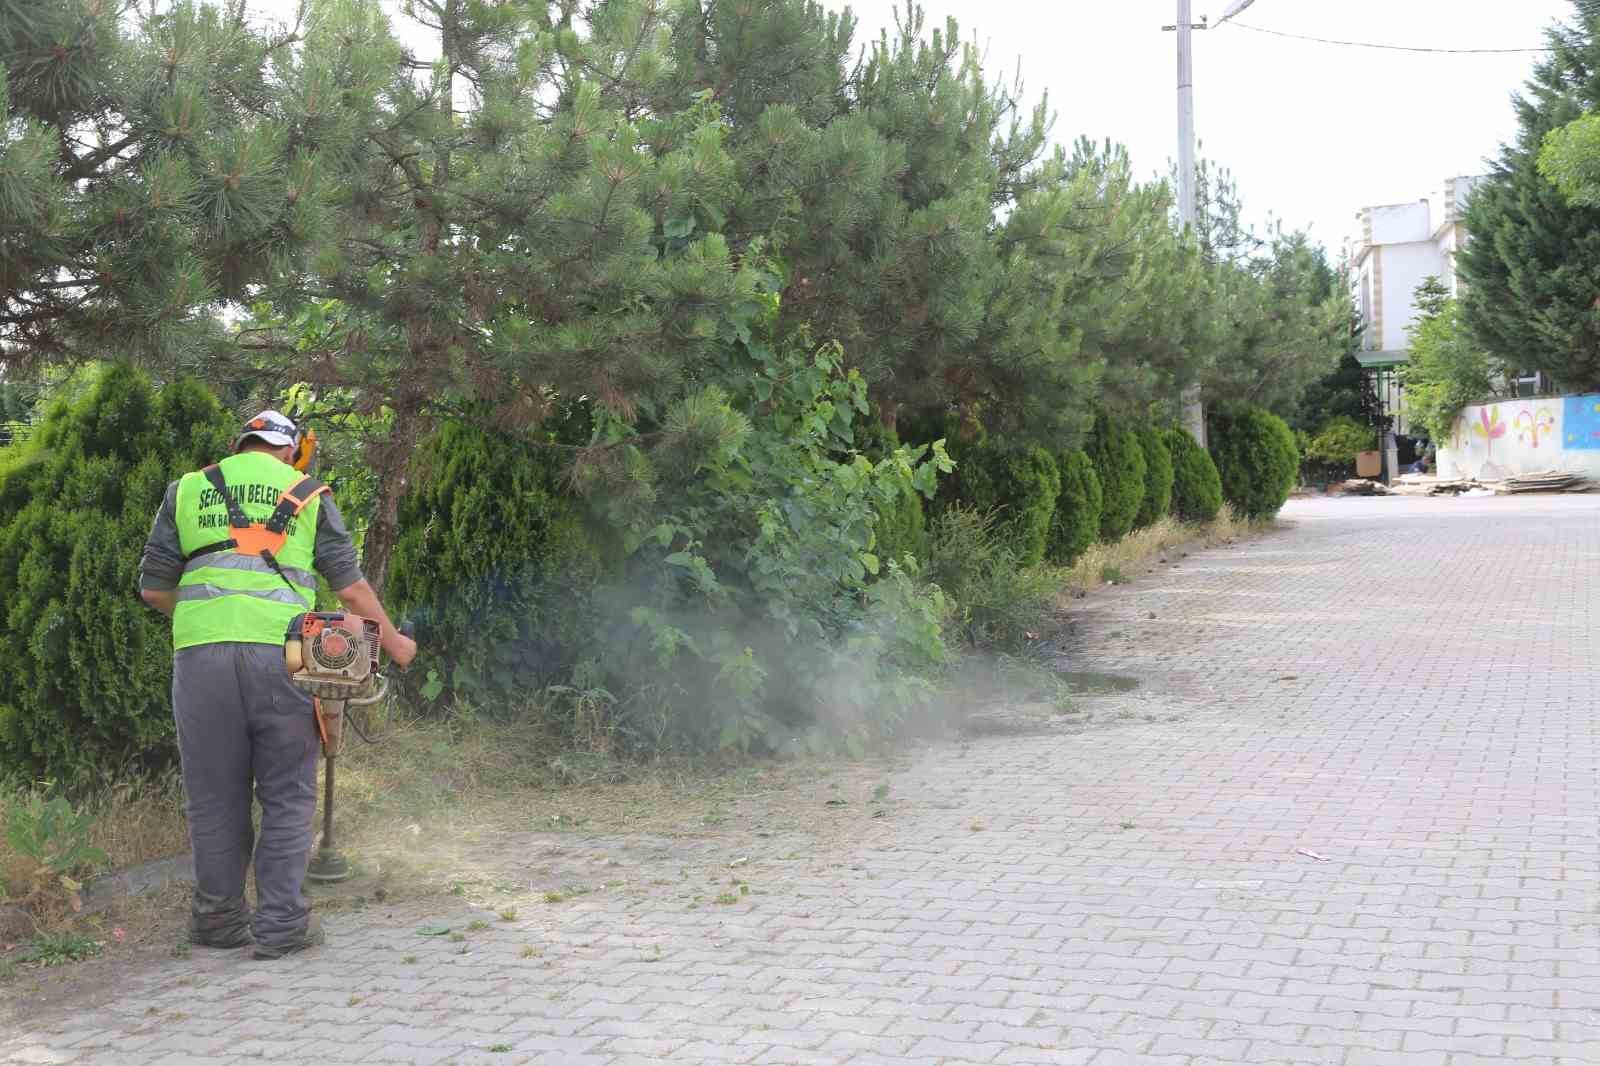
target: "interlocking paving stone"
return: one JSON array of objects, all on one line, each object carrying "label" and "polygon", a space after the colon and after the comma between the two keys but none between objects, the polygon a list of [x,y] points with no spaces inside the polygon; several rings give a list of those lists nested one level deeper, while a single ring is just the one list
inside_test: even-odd
[{"label": "interlocking paving stone", "polygon": [[[1600,499],[1582,496],[1468,500],[1354,500],[1293,502],[1279,532],[1175,560],[1175,568],[1077,603],[1082,641],[1067,652],[1070,666],[1137,677],[1137,690],[1081,700],[1097,720],[1086,728],[938,745],[891,781],[896,813],[845,851],[752,862],[749,875],[772,889],[735,906],[688,910],[670,891],[592,895],[516,923],[544,940],[544,959],[524,960],[486,934],[470,956],[453,957],[408,935],[419,913],[333,913],[327,947],[269,967],[203,953],[131,975],[108,1002],[50,1005],[0,1035],[0,1062],[135,1066],[145,1063],[624,1063],[1093,1064],[1319,1063],[1340,1066],[1600,1063],[1600,691]],[[432,952],[421,966],[401,964],[403,951]]]}]

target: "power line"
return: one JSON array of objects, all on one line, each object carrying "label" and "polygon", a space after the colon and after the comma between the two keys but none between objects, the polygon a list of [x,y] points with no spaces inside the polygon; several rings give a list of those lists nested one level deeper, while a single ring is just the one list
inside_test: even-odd
[{"label": "power line", "polygon": [[1548,47],[1530,48],[1503,48],[1457,49],[1406,46],[1366,42],[1330,39],[1260,27],[1233,20],[1226,24],[1264,34],[1331,45],[1419,53],[1448,54],[1498,54],[1548,52]]}]

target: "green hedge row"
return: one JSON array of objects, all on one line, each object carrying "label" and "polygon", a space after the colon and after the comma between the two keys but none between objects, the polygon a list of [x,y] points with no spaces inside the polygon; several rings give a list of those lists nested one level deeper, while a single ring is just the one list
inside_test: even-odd
[{"label": "green hedge row", "polygon": [[[1203,522],[1214,518],[1223,504],[1219,474],[1209,455],[1184,430],[1129,426],[1099,414],[1084,448],[1052,454],[1038,448],[1013,453],[975,427],[955,423],[916,427],[912,434],[947,433],[947,446],[957,468],[931,506],[938,512],[957,504],[993,514],[1002,536],[1025,566],[1047,561],[1057,565],[1072,565],[1092,543],[1114,540],[1174,513],[1186,521]],[[879,512],[877,526],[879,553],[890,558],[927,548],[929,519],[919,498],[910,496]]]},{"label": "green hedge row", "polygon": [[[999,526],[1020,559],[1029,565],[1044,561],[1070,566],[1095,541],[1110,542],[1172,514],[1185,522],[1200,523],[1215,519],[1225,502],[1250,519],[1270,518],[1282,507],[1295,482],[1300,458],[1294,435],[1281,419],[1261,409],[1213,415],[1208,425],[1209,453],[1184,429],[1126,425],[1104,412],[1098,415],[1084,448],[1052,455],[1038,448],[1011,453],[993,438],[953,422],[937,428],[951,434],[950,453],[958,467],[934,507],[958,504],[996,513]],[[926,518],[919,499],[909,498],[879,515],[879,538],[890,555],[927,545]]]},{"label": "green hedge row", "polygon": [[[142,373],[112,365],[70,401],[54,405],[28,444],[0,449],[0,699],[0,771],[72,785],[111,771],[155,768],[173,758],[168,624],[137,600],[136,579],[142,545],[167,482],[226,453],[235,422],[203,387],[178,380],[156,390]],[[547,446],[449,424],[430,442],[403,510],[389,596],[396,609],[418,618],[429,650],[428,665],[408,678],[423,700],[505,705],[568,673],[596,634],[591,592],[610,579],[621,548],[604,540],[560,481],[561,463]],[[1212,519],[1225,499],[1252,518],[1276,513],[1293,483],[1298,462],[1292,433],[1271,414],[1248,412],[1213,419],[1215,462],[1185,431],[1134,428],[1101,416],[1083,451],[1009,450],[981,433],[948,436],[958,467],[934,503],[947,517],[986,512],[1020,565],[1072,563],[1095,541],[1172,513],[1189,522]],[[875,515],[876,551],[883,558],[931,558],[931,519],[919,497],[908,492]]]},{"label": "green hedge row", "polygon": [[395,548],[387,596],[392,612],[416,621],[418,641],[429,649],[429,661],[446,665],[407,673],[403,679],[426,704],[466,701],[478,707],[516,707],[541,686],[564,676],[593,629],[589,595],[606,565],[595,531],[586,526],[579,503],[560,486],[563,458],[558,452],[508,435],[460,423],[446,423],[419,450],[413,486],[399,509],[401,536]]}]

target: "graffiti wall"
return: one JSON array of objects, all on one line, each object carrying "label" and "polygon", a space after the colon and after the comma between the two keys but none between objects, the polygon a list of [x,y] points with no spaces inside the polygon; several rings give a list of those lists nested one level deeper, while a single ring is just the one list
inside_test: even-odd
[{"label": "graffiti wall", "polygon": [[1516,474],[1555,470],[1600,476],[1600,394],[1536,399],[1510,400],[1464,408],[1454,423],[1449,439],[1439,442],[1438,465],[1441,477],[1470,477],[1489,481]]}]

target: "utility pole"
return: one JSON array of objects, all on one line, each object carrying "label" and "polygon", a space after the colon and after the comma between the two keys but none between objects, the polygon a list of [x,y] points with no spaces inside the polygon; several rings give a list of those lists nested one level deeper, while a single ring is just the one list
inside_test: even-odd
[{"label": "utility pole", "polygon": [[[1196,149],[1194,123],[1192,45],[1191,0],[1177,0],[1176,32],[1177,38],[1177,97],[1179,152],[1178,201],[1180,224],[1186,228],[1193,228],[1196,223],[1195,155]],[[1185,389],[1182,396],[1184,425],[1203,449],[1207,445],[1204,413],[1200,385],[1194,384]]]},{"label": "utility pole", "polygon": [[[1179,151],[1178,202],[1180,223],[1186,227],[1196,227],[1196,141],[1194,125],[1192,43],[1192,31],[1209,29],[1209,24],[1203,15],[1199,24],[1192,23],[1192,0],[1177,0],[1176,24],[1163,29],[1177,31],[1177,98]],[[1202,447],[1207,445],[1204,412],[1200,386],[1196,384],[1185,389],[1182,394],[1183,424]],[[1250,6],[1255,0],[1234,0],[1216,25],[1220,26]]]}]

